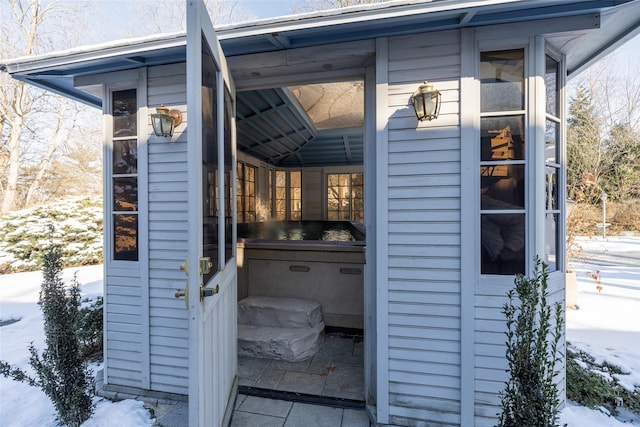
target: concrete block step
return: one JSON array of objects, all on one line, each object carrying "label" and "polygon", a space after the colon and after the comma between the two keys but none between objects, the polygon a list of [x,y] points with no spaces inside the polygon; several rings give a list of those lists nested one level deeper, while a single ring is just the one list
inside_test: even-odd
[{"label": "concrete block step", "polygon": [[324,333],[324,324],[322,321],[310,328],[287,328],[238,324],[238,355],[243,356],[266,358],[295,362],[306,360],[314,355],[319,349],[322,344]]},{"label": "concrete block step", "polygon": [[250,296],[238,302],[238,323],[247,325],[294,328],[314,328],[323,321],[322,316],[322,312],[320,304],[314,301],[294,298],[286,298],[262,296]]}]

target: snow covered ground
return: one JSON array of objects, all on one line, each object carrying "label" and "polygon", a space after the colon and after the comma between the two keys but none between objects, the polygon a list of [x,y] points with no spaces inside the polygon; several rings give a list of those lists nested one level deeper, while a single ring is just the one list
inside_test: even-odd
[{"label": "snow covered ground", "polygon": [[[585,263],[577,266],[579,285],[578,302],[580,310],[567,310],[567,336],[572,345],[589,353],[599,361],[606,360],[620,367],[631,374],[617,376],[621,383],[632,389],[634,385],[640,385],[640,260],[640,237],[616,238],[605,239],[580,239],[585,251]],[[27,347],[32,341],[40,351],[43,347],[42,315],[37,303],[42,277],[40,271],[0,276],[0,326],[0,352],[1,359],[30,371]],[[56,427],[54,407],[40,390],[0,376],[0,424],[4,427],[16,427],[31,426]],[[96,413],[82,427],[114,426],[125,427],[150,426],[154,421],[140,402],[129,400],[115,403],[96,397]],[[634,417],[626,423],[602,413],[569,402],[561,414],[561,422],[573,427],[591,427],[640,425],[640,417]],[[65,279],[69,282],[76,271],[85,296],[102,295],[102,265],[65,270]],[[587,272],[600,275],[600,284],[588,276]],[[11,319],[19,321],[3,325]]]}]

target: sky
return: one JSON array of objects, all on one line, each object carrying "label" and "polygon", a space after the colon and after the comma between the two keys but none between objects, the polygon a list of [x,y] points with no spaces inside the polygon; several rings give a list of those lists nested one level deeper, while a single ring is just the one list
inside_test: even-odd
[{"label": "sky", "polygon": [[289,0],[239,0],[239,5],[244,8],[251,10],[255,14],[257,18],[269,18],[279,16],[288,15],[293,13],[293,1]]}]

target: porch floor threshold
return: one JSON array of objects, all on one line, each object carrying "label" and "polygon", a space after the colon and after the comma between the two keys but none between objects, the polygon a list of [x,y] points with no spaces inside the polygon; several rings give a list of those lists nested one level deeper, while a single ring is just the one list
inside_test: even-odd
[{"label": "porch floor threshold", "polygon": [[365,401],[336,397],[315,395],[295,392],[267,389],[256,387],[239,385],[238,390],[239,394],[286,401],[296,402],[346,409],[365,410]]}]

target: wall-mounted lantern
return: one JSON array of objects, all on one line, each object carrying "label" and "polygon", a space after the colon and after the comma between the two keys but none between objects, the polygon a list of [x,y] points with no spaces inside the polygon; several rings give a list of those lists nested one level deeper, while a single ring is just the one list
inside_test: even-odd
[{"label": "wall-mounted lantern", "polygon": [[151,114],[151,121],[155,135],[160,136],[172,136],[175,128],[182,123],[182,115],[180,111],[176,109],[170,109],[162,105],[156,108],[156,114]]},{"label": "wall-mounted lantern", "polygon": [[425,81],[414,93],[411,98],[412,103],[417,117],[419,121],[423,121],[427,120],[430,121],[438,117],[441,101],[441,93],[435,89],[433,85]]}]

